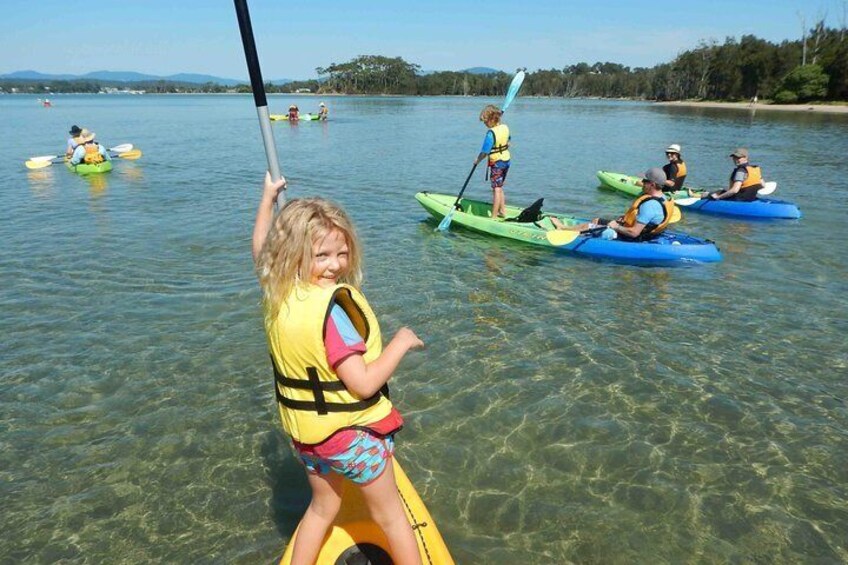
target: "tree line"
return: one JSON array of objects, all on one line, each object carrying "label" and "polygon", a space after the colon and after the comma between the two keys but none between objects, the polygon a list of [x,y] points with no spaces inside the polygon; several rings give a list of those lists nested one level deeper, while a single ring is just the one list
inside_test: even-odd
[{"label": "tree line", "polygon": [[[678,54],[672,61],[649,68],[631,68],[612,62],[581,63],[564,67],[529,72],[521,92],[525,95],[560,97],[588,97],[666,100],[696,99],[724,101],[746,101],[756,97],[780,103],[818,101],[848,101],[848,27],[828,28],[822,19],[800,40],[773,43],[748,34],[738,39],[730,37],[720,44],[716,41],[702,41],[694,48]],[[268,93],[291,93],[305,90],[322,94],[495,96],[504,93],[511,79],[509,73],[474,74],[466,72],[444,72],[422,73],[419,65],[397,57],[363,55],[343,63],[335,63],[315,69],[320,79],[278,85],[266,84]],[[250,86],[226,87],[212,83],[202,84],[156,82],[150,83],[121,83],[120,86],[155,92],[250,92]],[[55,92],[98,92],[105,83],[89,81],[56,81],[35,84],[31,81],[19,81],[19,86],[43,94],[46,87]],[[0,88],[8,91],[11,81],[1,81]]]}]

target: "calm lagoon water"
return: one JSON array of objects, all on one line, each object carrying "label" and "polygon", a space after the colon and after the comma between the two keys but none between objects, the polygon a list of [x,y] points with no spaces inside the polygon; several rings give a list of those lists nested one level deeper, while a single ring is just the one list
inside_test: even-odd
[{"label": "calm lagoon water", "polygon": [[[729,175],[729,151],[747,145],[782,198],[797,202],[805,215],[801,221],[753,223],[688,214],[678,228],[719,242],[724,262],[676,269],[631,267],[590,262],[458,230],[441,235],[412,197],[419,190],[456,193],[485,133],[476,116],[489,98],[326,98],[332,122],[273,125],[283,169],[290,180],[290,196],[323,195],[344,204],[360,227],[366,254],[366,290],[387,335],[408,324],[428,345],[407,357],[393,380],[393,397],[408,421],[398,440],[398,454],[460,563],[838,563],[848,561],[848,254],[846,248],[848,121],[844,116],[666,108],[637,103],[519,98],[505,116],[513,131],[514,164],[507,186],[508,202],[525,206],[544,195],[546,209],[586,216],[624,211],[626,198],[598,190],[593,173],[600,168],[636,174],[662,162],[666,145],[681,142],[693,185],[716,187]],[[1,96],[0,111],[10,142],[0,165],[3,218],[0,222],[0,430],[1,562],[169,562],[268,563],[281,553],[308,501],[308,485],[279,428],[250,252],[250,234],[265,163],[252,98],[245,96],[57,96],[49,111],[28,96]],[[130,142],[145,151],[142,160],[117,162],[108,176],[81,178],[58,166],[35,172],[23,167],[26,157],[62,151],[67,128],[74,123],[92,128],[107,146]],[[296,102],[303,111],[317,110],[319,98],[271,96],[272,113]],[[488,199],[487,186],[478,174],[466,194]]]}]

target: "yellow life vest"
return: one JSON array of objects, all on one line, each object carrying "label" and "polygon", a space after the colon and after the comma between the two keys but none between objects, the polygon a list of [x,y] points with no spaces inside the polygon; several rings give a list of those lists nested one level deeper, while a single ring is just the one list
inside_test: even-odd
[{"label": "yellow life vest", "polygon": [[639,240],[648,239],[659,234],[665,230],[670,221],[675,204],[672,201],[649,195],[642,195],[636,199],[627,211],[622,217],[620,223],[626,227],[632,227],[635,225],[640,205],[647,200],[656,200],[662,204],[664,216],[663,220],[659,225],[651,224],[647,224],[638,238]]},{"label": "yellow life vest", "polygon": [[85,150],[85,154],[82,161],[87,164],[95,164],[100,163],[104,161],[104,157],[100,152],[99,145],[96,143],[91,143],[91,142],[84,145]]},{"label": "yellow life vest", "polygon": [[494,139],[493,145],[488,155],[488,160],[490,164],[499,161],[509,161],[511,157],[510,153],[508,149],[510,136],[509,129],[506,124],[500,124],[490,129],[493,135]]},{"label": "yellow life vest", "polygon": [[733,182],[733,178],[735,175],[737,170],[745,168],[747,172],[747,177],[741,184],[740,190],[755,187],[759,189],[763,187],[762,182],[762,174],[761,169],[759,166],[748,164],[744,164],[734,169],[733,173],[731,175],[731,185]]},{"label": "yellow life vest", "polygon": [[334,302],[340,305],[350,318],[357,332],[363,337],[366,349],[362,359],[367,363],[376,359],[382,351],[381,332],[375,315],[362,294],[350,285],[337,285],[326,289],[315,285],[301,285],[295,288],[279,310],[277,317],[266,321],[266,330],[275,376],[276,397],[284,430],[297,442],[311,445],[320,443],[342,428],[366,427],[388,416],[392,408],[387,386],[372,397],[364,399],[358,397],[348,390],[329,364],[324,343],[324,325]]}]

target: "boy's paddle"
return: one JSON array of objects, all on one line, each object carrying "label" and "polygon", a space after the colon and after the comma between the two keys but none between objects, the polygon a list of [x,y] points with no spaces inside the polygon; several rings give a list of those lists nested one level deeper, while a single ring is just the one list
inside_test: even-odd
[{"label": "boy's paddle", "polygon": [[[247,4],[247,0],[234,0],[246,61],[248,67],[255,104],[268,165],[268,170],[271,176],[272,181],[279,181],[281,176],[276,147],[270,121],[270,116],[256,48]],[[278,194],[278,201],[285,201],[284,190]]]},{"label": "boy's paddle", "polygon": [[558,229],[547,231],[545,235],[547,240],[551,245],[558,246],[563,246],[572,242],[581,235],[581,232],[571,230]]},{"label": "boy's paddle", "polygon": [[[503,114],[517,95],[522,85],[525,78],[525,71],[519,71],[514,77],[507,92],[501,111]],[[453,215],[457,207],[475,169],[478,163],[475,163],[470,172],[454,204],[439,224],[436,231],[445,231],[449,229]]]}]

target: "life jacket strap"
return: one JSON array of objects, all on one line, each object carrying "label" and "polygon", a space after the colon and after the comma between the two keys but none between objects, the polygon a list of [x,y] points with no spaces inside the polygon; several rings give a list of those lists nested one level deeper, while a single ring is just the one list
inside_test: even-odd
[{"label": "life jacket strap", "polygon": [[[380,399],[381,394],[388,396],[388,388],[385,384],[378,393],[367,399],[350,403],[334,403],[325,401],[324,391],[337,391],[348,390],[342,381],[320,381],[316,367],[306,367],[308,379],[294,379],[284,376],[278,369],[272,357],[272,364],[275,380],[275,394],[277,402],[293,410],[311,411],[322,415],[332,412],[352,412],[364,410],[377,403]],[[296,400],[285,397],[280,391],[280,386],[290,388],[312,391],[315,401]]]}]

